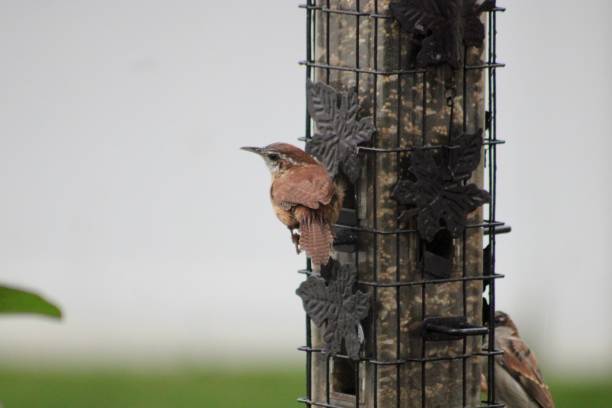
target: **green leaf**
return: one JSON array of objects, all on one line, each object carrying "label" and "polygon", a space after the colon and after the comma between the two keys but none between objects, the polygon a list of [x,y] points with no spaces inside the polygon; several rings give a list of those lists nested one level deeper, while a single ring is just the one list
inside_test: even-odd
[{"label": "green leaf", "polygon": [[0,314],[35,314],[55,318],[62,318],[62,311],[56,306],[42,297],[34,293],[14,288],[4,286],[0,286]]}]

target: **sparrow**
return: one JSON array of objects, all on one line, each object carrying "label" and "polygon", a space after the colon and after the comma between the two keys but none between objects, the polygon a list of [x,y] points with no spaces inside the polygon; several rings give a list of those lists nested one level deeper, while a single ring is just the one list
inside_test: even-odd
[{"label": "sparrow", "polygon": [[344,195],[343,189],[333,181],[325,167],[316,159],[299,148],[285,143],[274,143],[264,147],[241,147],[242,150],[252,152],[262,157],[272,176],[272,183],[270,191],[270,196],[273,209],[277,217],[290,231],[292,239],[298,253],[303,249],[315,265],[326,265],[329,260],[334,237],[333,226],[338,220]]},{"label": "sparrow", "polygon": [[[520,336],[516,325],[508,315],[500,310],[495,313],[495,340],[496,348],[502,350],[504,355],[495,356],[495,388],[498,401],[505,404],[507,408],[554,408],[555,406],[549,387],[545,383],[537,364],[535,356],[526,343]],[[486,382],[483,377],[482,389],[486,392]]]}]

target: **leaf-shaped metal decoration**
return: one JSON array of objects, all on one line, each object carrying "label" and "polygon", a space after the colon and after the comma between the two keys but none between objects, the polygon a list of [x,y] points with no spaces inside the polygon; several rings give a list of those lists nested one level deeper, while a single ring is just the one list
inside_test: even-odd
[{"label": "leaf-shaped metal decoration", "polygon": [[295,293],[302,299],[305,311],[314,323],[323,330],[323,338],[330,353],[337,355],[341,353],[343,344],[348,356],[354,360],[358,360],[361,344],[358,333],[360,322],[367,317],[370,306],[368,294],[355,290],[356,272],[352,265],[342,265],[337,261],[332,259],[326,266],[322,267],[321,276],[311,276],[301,284]]},{"label": "leaf-shaped metal decoration", "polygon": [[466,0],[464,4],[464,11],[463,16],[464,20],[463,41],[466,47],[470,47],[471,46],[480,48],[482,45],[485,38],[485,28],[480,18],[482,13],[491,11],[496,8],[496,0],[486,0],[479,5],[477,1],[471,0]]},{"label": "leaf-shaped metal decoration", "polygon": [[485,29],[480,19],[481,13],[495,9],[495,0],[486,0],[480,4],[475,0],[398,0],[390,5],[391,13],[400,24],[402,30],[414,35],[421,48],[416,57],[417,66],[430,66],[442,64],[447,64],[456,69],[460,65],[463,54],[463,46],[481,47],[485,36]]},{"label": "leaf-shaped metal decoration", "polygon": [[[482,130],[479,130],[474,134],[463,133],[453,139],[451,148],[442,149],[443,160],[447,167],[448,172],[446,177],[455,181],[462,180],[466,180],[470,178],[472,173],[478,166],[480,162],[483,141]],[[454,129],[454,134],[460,133],[459,129]]]},{"label": "leaf-shaped metal decoration", "polygon": [[447,229],[455,239],[465,230],[467,215],[490,200],[489,193],[481,189],[475,184],[465,184],[480,162],[482,143],[482,136],[480,131],[475,134],[467,134],[456,138],[453,145],[437,151],[430,149],[421,149],[414,151],[407,161],[406,175],[399,180],[394,189],[392,197],[400,204],[409,209],[404,215],[417,215],[417,228],[422,238],[431,242],[440,230]]},{"label": "leaf-shaped metal decoration", "polygon": [[308,142],[306,148],[307,152],[311,154],[324,163],[332,177],[336,177],[341,173],[352,183],[356,182],[360,176],[361,170],[357,153],[357,146],[370,141],[375,131],[372,118],[368,117],[358,118],[360,108],[355,89],[346,93],[337,91],[332,87],[320,82],[314,83],[307,81],[307,104],[309,113],[316,123],[316,132]]}]

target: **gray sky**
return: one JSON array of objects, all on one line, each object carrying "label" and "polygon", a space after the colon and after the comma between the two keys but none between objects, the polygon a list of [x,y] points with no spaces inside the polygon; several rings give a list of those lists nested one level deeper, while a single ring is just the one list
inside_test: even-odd
[{"label": "gray sky", "polygon": [[[62,304],[67,316],[61,325],[33,318],[11,318],[0,321],[0,356],[43,360],[86,357],[109,361],[151,359],[171,362],[232,356],[278,356],[300,362],[303,356],[294,349],[304,343],[303,311],[294,291],[302,278],[295,273],[304,260],[294,255],[287,231],[277,222],[268,204],[268,173],[262,163],[238,150],[238,146],[282,141],[293,142],[303,134],[304,100],[304,70],[295,63],[304,57],[304,15],[295,1],[208,1],[110,0],[104,1],[24,0],[0,2],[0,141],[0,278],[11,284],[37,288]],[[498,270],[508,278],[499,284],[499,306],[511,313],[538,354],[552,368],[602,371],[612,366],[612,321],[610,247],[612,170],[608,157],[612,143],[609,131],[612,90],[609,69],[612,59],[609,1],[591,0],[588,8],[578,1],[504,1],[510,10],[499,18],[499,57],[509,65],[499,73],[499,136],[509,142],[500,149],[499,218],[512,224],[514,232],[499,239]]]}]

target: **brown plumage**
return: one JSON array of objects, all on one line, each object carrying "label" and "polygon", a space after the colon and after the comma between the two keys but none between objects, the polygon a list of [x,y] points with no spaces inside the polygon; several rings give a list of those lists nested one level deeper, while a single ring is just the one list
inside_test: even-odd
[{"label": "brown plumage", "polygon": [[505,403],[508,408],[555,408],[554,402],[548,386],[544,382],[543,377],[538,367],[535,356],[523,339],[519,335],[517,327],[506,313],[498,311],[495,318],[496,348],[503,350],[504,354],[496,357],[495,363],[496,391],[499,402]]},{"label": "brown plumage", "polygon": [[[275,143],[263,148],[247,147],[241,149],[261,155],[265,161],[272,175],[272,183],[270,194],[273,208],[280,221],[290,229],[292,238],[297,250],[303,249],[312,260],[315,265],[325,265],[329,260],[333,238],[332,226],[338,219],[343,197],[343,191],[334,183],[324,166],[311,156],[295,146],[282,143]],[[299,235],[295,234],[293,230],[299,230]]]}]

